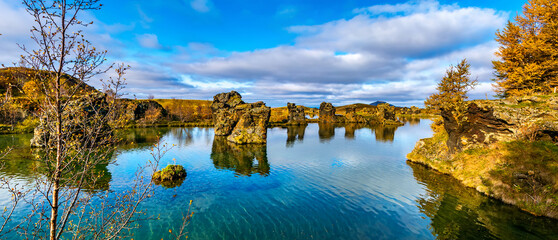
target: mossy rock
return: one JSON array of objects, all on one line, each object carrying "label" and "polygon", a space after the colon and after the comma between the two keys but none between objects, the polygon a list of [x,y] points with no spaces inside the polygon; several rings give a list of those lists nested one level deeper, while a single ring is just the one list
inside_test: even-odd
[{"label": "mossy rock", "polygon": [[183,166],[179,165],[168,165],[168,166],[159,171],[155,172],[152,177],[154,183],[162,186],[168,188],[172,188],[180,186],[183,182],[187,175],[186,171]]}]

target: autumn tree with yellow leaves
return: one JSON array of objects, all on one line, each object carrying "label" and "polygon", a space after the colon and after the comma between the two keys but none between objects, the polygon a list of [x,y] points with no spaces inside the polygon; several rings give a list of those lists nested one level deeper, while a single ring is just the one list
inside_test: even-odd
[{"label": "autumn tree with yellow leaves", "polygon": [[468,98],[467,93],[474,88],[474,86],[478,83],[477,79],[471,79],[470,65],[465,58],[456,66],[450,66],[447,70],[445,75],[438,84],[437,88],[438,92],[433,94],[426,99],[425,104],[426,108],[432,108],[445,111],[452,111],[454,117],[455,116],[458,123],[463,120],[466,107],[465,100]]},{"label": "autumn tree with yellow leaves", "polygon": [[529,0],[523,9],[523,15],[516,16],[513,22],[509,21],[504,29],[496,33],[496,40],[501,46],[495,55],[502,59],[493,62],[496,77],[494,80],[497,93],[502,97],[538,94],[556,93],[558,85],[558,1],[554,0]]}]

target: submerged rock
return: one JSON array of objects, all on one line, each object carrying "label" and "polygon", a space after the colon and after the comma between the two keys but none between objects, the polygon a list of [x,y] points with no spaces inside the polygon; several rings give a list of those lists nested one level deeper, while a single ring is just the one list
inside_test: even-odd
[{"label": "submerged rock", "polygon": [[239,144],[245,144],[258,143],[256,144],[266,143],[267,137],[267,127],[271,112],[271,108],[266,106],[264,102],[249,103],[247,104],[243,102],[239,93],[235,91],[227,93],[221,93],[216,95],[211,106],[216,136],[227,136],[227,140]]},{"label": "submerged rock", "polygon": [[296,106],[296,104],[292,103],[287,103],[287,107],[289,115],[288,116],[287,123],[285,124],[290,125],[306,125],[307,123],[305,114],[303,106]]}]

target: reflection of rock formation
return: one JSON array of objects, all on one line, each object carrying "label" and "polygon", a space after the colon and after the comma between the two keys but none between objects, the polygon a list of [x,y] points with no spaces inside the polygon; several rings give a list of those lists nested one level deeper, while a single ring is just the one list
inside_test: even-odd
[{"label": "reflection of rock formation", "polygon": [[347,123],[344,125],[345,131],[345,138],[348,139],[354,139],[355,137],[354,135],[356,130],[363,128],[364,128],[368,125],[364,124],[354,123]]},{"label": "reflection of rock formation", "polygon": [[409,123],[409,125],[414,126],[420,124],[420,118],[412,117],[400,117],[399,120],[405,123]]},{"label": "reflection of rock formation", "polygon": [[120,150],[139,149],[147,148],[158,142],[160,138],[169,132],[170,128],[137,128],[135,129],[127,129],[121,130],[117,132],[117,136],[121,139],[120,143],[118,147]]},{"label": "reflection of rock formation", "polygon": [[[255,173],[258,173],[263,176],[268,176],[270,168],[267,157],[267,145],[239,145],[231,143],[224,138],[216,136],[213,142],[211,158],[216,169],[226,169],[234,171],[236,174],[241,175],[249,176]],[[257,164],[254,164],[254,160],[257,160]]]},{"label": "reflection of rock formation", "polygon": [[395,132],[398,127],[397,126],[389,125],[376,125],[372,127],[374,128],[375,136],[377,141],[386,142],[390,142],[394,141]]},{"label": "reflection of rock formation", "polygon": [[319,132],[319,138],[321,141],[328,140],[332,139],[335,133],[335,127],[333,123],[329,122],[319,122],[318,125],[319,125],[319,129],[318,134]]},{"label": "reflection of rock formation", "polygon": [[177,141],[177,145],[181,146],[185,146],[190,145],[193,141],[193,128],[174,128],[170,129],[171,133]]},{"label": "reflection of rock formation", "polygon": [[240,94],[232,90],[231,92],[218,94],[214,97],[214,100],[211,106],[212,110],[216,136],[228,136],[226,140],[239,144],[262,143],[266,143],[267,137],[267,127],[270,117],[271,109],[261,102],[246,104],[242,101]]},{"label": "reflection of rock formation", "polygon": [[290,147],[294,145],[295,140],[297,140],[302,141],[304,138],[305,130],[307,126],[308,125],[293,125],[285,127],[287,128],[287,147]]},{"label": "reflection of rock formation", "polygon": [[293,103],[287,103],[287,107],[289,115],[288,116],[288,120],[286,124],[289,125],[305,125],[307,124],[305,115],[304,108],[303,106],[297,106]]},{"label": "reflection of rock formation", "polygon": [[407,162],[413,170],[413,174],[416,180],[424,185],[428,190],[416,200],[421,212],[430,218],[432,233],[439,239],[529,239],[533,238],[542,239],[551,239],[558,235],[557,221],[546,218],[535,217],[514,207],[482,195],[474,189],[466,187],[450,176],[439,173],[418,164]]},{"label": "reflection of rock formation", "polygon": [[356,114],[356,108],[354,107],[348,107],[344,110],[346,111],[344,118],[345,116],[345,122],[350,123],[365,123],[368,121],[363,117],[361,116]]},{"label": "reflection of rock formation", "polygon": [[323,102],[320,104],[319,113],[319,121],[322,122],[329,122],[331,123],[340,121],[342,117],[340,116],[335,115],[336,110],[334,106],[330,103]]}]

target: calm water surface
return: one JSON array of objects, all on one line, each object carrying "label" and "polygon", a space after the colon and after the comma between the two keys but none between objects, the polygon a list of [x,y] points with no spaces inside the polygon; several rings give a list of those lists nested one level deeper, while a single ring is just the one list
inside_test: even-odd
[{"label": "calm water surface", "polygon": [[[151,215],[160,215],[160,220],[142,222],[142,227],[135,231],[133,239],[169,239],[168,229],[178,229],[182,217],[186,212],[189,200],[193,200],[194,217],[188,228],[190,239],[558,239],[558,221],[530,216],[513,207],[485,197],[473,190],[463,187],[450,177],[438,174],[423,167],[406,162],[405,155],[413,149],[416,140],[431,136],[430,120],[414,120],[401,127],[367,127],[355,125],[325,125],[311,124],[305,127],[271,128],[268,133],[268,144],[264,146],[237,146],[215,137],[211,128],[140,129],[126,132],[124,137],[135,144],[123,146],[117,155],[116,163],[105,167],[110,173],[106,182],[99,189],[126,190],[138,166],[150,159],[150,145],[157,141],[157,135],[162,136],[160,141],[176,145],[163,159],[162,166],[175,162],[186,167],[188,176],[181,186],[168,189],[157,185],[154,196],[141,206]],[[32,164],[25,160],[25,147],[16,151],[6,160],[7,166],[0,175],[23,180],[33,177]],[[0,146],[26,144],[30,135],[5,135],[0,137]],[[4,194],[0,196],[0,203],[5,204],[9,197]]]}]

